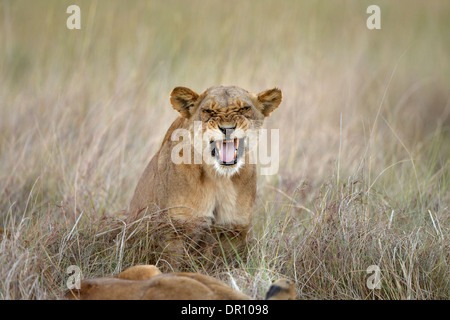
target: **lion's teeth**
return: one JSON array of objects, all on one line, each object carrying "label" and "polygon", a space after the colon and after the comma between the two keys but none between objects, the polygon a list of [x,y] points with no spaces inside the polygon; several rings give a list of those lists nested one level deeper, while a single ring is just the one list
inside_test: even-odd
[{"label": "lion's teeth", "polygon": [[239,139],[235,139],[236,151],[239,147]]}]

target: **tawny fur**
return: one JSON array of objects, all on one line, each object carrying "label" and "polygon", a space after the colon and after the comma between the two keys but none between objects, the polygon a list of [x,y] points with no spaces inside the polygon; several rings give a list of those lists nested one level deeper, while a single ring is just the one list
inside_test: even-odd
[{"label": "tawny fur", "polygon": [[294,300],[296,297],[295,287],[293,282],[290,280],[282,278],[275,281],[271,286],[268,291],[266,295],[266,300]]},{"label": "tawny fur", "polygon": [[176,164],[171,161],[172,150],[180,141],[171,141],[172,133],[177,129],[188,129],[194,136],[193,127],[194,121],[201,121],[203,133],[208,132],[217,140],[224,139],[225,135],[220,131],[219,127],[236,127],[234,134],[239,138],[245,137],[247,130],[260,127],[265,117],[278,107],[282,98],[281,90],[275,88],[254,94],[237,87],[219,87],[210,88],[200,95],[185,87],[176,87],[171,94],[172,107],[181,114],[172,124],[166,134],[160,148],[146,168],[137,185],[130,206],[130,217],[136,217],[143,212],[150,213],[164,209],[170,217],[182,221],[195,221],[207,227],[214,224],[246,233],[250,227],[256,192],[256,165],[248,163],[248,151],[236,165],[226,167],[217,163],[208,163],[194,164],[194,146],[191,151],[191,164]]},{"label": "tawny fur", "polygon": [[161,272],[156,266],[152,265],[137,265],[139,266],[134,266],[127,269],[115,276],[115,277],[119,279],[130,280],[144,280],[149,279],[154,276],[161,274]]},{"label": "tawny fur", "polygon": [[[66,293],[65,297],[69,299],[82,300],[252,300],[249,296],[234,290],[225,283],[212,277],[196,273],[176,273],[162,274],[155,266],[149,265],[142,266],[134,266],[113,277],[90,279],[81,281],[81,290],[74,289]],[[291,299],[295,297],[295,291],[293,283],[285,279],[281,279],[273,283],[271,288],[274,286],[281,286],[284,290],[272,290],[271,299]],[[294,295],[285,295],[286,290]]]}]

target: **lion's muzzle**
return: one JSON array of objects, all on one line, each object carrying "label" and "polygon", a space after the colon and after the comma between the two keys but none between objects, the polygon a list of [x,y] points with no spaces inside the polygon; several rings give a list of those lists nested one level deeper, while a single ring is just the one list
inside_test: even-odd
[{"label": "lion's muzzle", "polygon": [[238,160],[242,156],[244,149],[244,138],[239,139],[237,138],[227,140],[216,140],[211,142],[211,153],[216,159],[220,165],[232,165],[237,164]]}]

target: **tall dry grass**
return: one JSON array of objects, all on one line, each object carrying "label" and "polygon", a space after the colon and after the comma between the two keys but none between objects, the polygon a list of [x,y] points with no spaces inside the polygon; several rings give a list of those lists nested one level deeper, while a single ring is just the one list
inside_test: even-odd
[{"label": "tall dry grass", "polygon": [[[56,299],[66,288],[68,265],[79,265],[85,277],[109,275],[137,263],[155,263],[168,272],[170,267],[154,248],[154,226],[146,220],[135,226],[126,225],[122,213],[147,162],[157,150],[167,128],[177,115],[167,100],[172,87],[183,84],[199,92],[214,84],[237,85],[254,92],[275,86],[282,88],[285,101],[266,123],[267,128],[280,128],[280,169],[277,175],[260,177],[253,230],[253,239],[246,253],[215,261],[193,256],[185,268],[215,276],[235,285],[254,298],[262,298],[269,283],[280,275],[295,280],[299,299],[449,299],[449,134],[450,42],[448,36],[450,8],[448,1],[375,2],[381,7],[382,29],[373,31],[366,29],[366,9],[372,1],[176,1],[78,1],[82,14],[82,31],[70,31],[66,27],[68,1],[5,1],[0,2],[0,225],[8,232],[0,241],[0,299]],[[368,266],[377,264],[381,271],[381,289],[371,290],[366,286]]]}]

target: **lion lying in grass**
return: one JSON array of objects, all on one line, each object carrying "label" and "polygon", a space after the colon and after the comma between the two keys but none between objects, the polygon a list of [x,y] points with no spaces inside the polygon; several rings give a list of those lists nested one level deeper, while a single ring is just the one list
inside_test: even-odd
[{"label": "lion lying in grass", "polygon": [[[121,273],[113,277],[82,280],[80,290],[73,289],[65,294],[65,298],[80,300],[251,300],[250,297],[233,289],[223,282],[211,277],[197,273],[174,273],[162,274],[159,269],[152,265],[142,265],[128,268]],[[266,299],[277,300],[291,300],[295,299],[295,290],[293,281],[285,279],[279,279],[273,283],[267,293]]]}]

